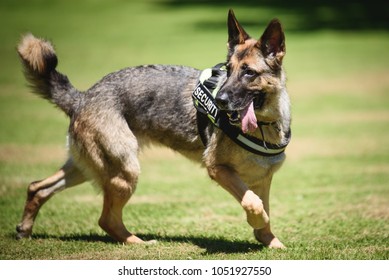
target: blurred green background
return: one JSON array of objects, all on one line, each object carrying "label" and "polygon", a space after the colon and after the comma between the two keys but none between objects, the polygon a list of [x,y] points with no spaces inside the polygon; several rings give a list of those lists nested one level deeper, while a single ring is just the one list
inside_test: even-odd
[{"label": "blurred green background", "polygon": [[[389,259],[389,203],[389,2],[376,0],[362,1],[346,1],[216,0],[211,1],[181,0],[106,1],[100,0],[0,0],[0,254],[0,258],[183,258],[188,255],[194,258],[272,258],[277,259],[314,258],[332,258]],[[111,255],[95,255],[103,248],[84,244],[86,240],[98,240],[102,234],[96,224],[101,203],[92,203],[94,190],[72,190],[45,206],[36,231],[45,244],[37,254],[35,244],[16,243],[13,239],[14,228],[20,217],[27,183],[51,174],[64,161],[67,118],[51,105],[30,93],[22,74],[15,48],[21,34],[29,32],[53,41],[59,58],[59,71],[64,72],[78,89],[85,90],[106,74],[124,67],[142,64],[183,64],[203,69],[225,60],[227,34],[226,21],[228,8],[233,8],[238,19],[251,36],[259,38],[269,20],[275,17],[280,19],[285,29],[287,54],[284,63],[288,76],[288,87],[293,107],[293,138],[288,150],[288,160],[275,178],[271,196],[273,225],[290,250],[286,252],[251,251],[255,243],[238,205],[219,189],[208,187],[212,184],[196,166],[163,150],[153,150],[143,155],[144,168],[133,206],[125,211],[135,211],[140,217],[132,223],[137,232],[146,237],[161,239],[170,253],[153,252],[141,253],[138,249],[132,255],[120,248],[110,247]],[[172,206],[164,214],[178,213],[189,220],[176,219],[171,221],[165,219],[161,201],[169,202]],[[160,214],[153,221],[154,226],[140,222],[141,218],[149,219],[154,208]],[[191,203],[206,212],[187,212],[187,203]],[[218,217],[206,221],[211,233],[202,231],[204,216]],[[77,237],[65,239],[59,246],[57,238],[67,234]],[[225,222],[236,218],[237,229]],[[190,231],[183,230],[187,224],[192,225]],[[215,196],[220,200],[220,205],[214,201]],[[199,184],[197,176],[204,176]],[[163,193],[157,193],[161,184]],[[192,197],[192,201],[186,197],[185,192]],[[176,232],[182,234],[183,238],[178,238]],[[240,237],[230,235],[235,231]],[[172,190],[173,196],[165,195]],[[178,184],[183,194],[176,189]]]}]

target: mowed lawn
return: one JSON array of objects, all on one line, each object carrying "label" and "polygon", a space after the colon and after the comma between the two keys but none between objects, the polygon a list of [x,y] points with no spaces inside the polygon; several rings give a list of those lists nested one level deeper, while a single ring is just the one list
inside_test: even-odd
[{"label": "mowed lawn", "polygon": [[[250,6],[244,0],[239,4],[198,4],[194,1],[85,1],[19,1],[8,0],[0,2],[0,197],[0,259],[389,259],[389,54],[388,28],[353,29],[349,26],[340,30],[324,25],[320,28],[302,22],[297,10],[286,10],[279,6]],[[271,217],[273,230],[288,248],[284,250],[269,250],[257,243],[238,203],[227,193],[208,178],[205,169],[168,150],[157,146],[141,153],[142,172],[137,191],[125,209],[124,218],[129,229],[144,239],[158,239],[156,245],[124,246],[113,241],[97,226],[102,204],[101,192],[88,183],[56,195],[42,209],[37,219],[32,240],[15,240],[15,227],[21,218],[28,183],[44,178],[57,170],[66,158],[66,133],[68,121],[65,115],[47,102],[33,95],[25,85],[15,47],[22,33],[29,32],[53,40],[59,57],[59,70],[67,75],[77,88],[85,90],[104,75],[123,67],[156,63],[189,65],[200,69],[212,66],[225,59],[227,34],[225,23],[230,6],[252,36],[259,37],[270,18],[279,17],[285,26],[287,53],[284,64],[288,74],[288,87],[293,107],[292,141],[287,150],[288,157],[283,167],[274,177],[271,194]]]}]

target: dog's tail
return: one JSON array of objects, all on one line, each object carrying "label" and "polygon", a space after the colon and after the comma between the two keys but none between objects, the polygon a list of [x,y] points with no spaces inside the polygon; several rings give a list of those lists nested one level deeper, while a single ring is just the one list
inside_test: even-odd
[{"label": "dog's tail", "polygon": [[22,39],[17,48],[18,53],[21,58],[24,68],[24,74],[34,92],[53,103],[63,110],[68,116],[72,115],[82,95],[80,92],[73,87],[66,76],[56,71],[58,60],[53,47],[51,43],[43,39],[36,38],[31,34],[27,34],[22,37]]}]

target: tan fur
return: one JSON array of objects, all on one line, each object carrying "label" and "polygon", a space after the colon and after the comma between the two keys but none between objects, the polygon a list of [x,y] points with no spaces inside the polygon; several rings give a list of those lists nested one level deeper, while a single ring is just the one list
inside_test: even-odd
[{"label": "tan fur", "polygon": [[32,68],[42,74],[46,67],[45,61],[44,59],[45,55],[54,53],[54,49],[50,42],[35,37],[31,34],[26,34],[28,35],[24,35],[18,47],[18,51],[20,55],[24,60],[29,61]]}]

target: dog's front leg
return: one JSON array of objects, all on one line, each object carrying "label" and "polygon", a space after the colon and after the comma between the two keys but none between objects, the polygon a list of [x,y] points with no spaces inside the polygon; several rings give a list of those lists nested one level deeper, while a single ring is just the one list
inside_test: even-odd
[{"label": "dog's front leg", "polygon": [[269,219],[268,215],[265,210],[264,205],[260,197],[251,190],[249,188],[241,179],[234,169],[230,167],[223,165],[215,165],[217,166],[208,167],[208,172],[210,177],[217,182],[224,188],[234,196],[238,201],[246,212],[247,218],[248,223],[255,229],[261,229],[266,227],[269,223]]},{"label": "dog's front leg", "polygon": [[[270,221],[263,228],[259,229],[254,228],[254,235],[257,240],[263,244],[271,248],[286,248],[275,235],[271,232]],[[270,216],[270,209],[269,202],[270,188],[272,179],[272,175],[264,178],[258,185],[252,187],[251,189],[262,199],[264,207],[265,212]]]}]

